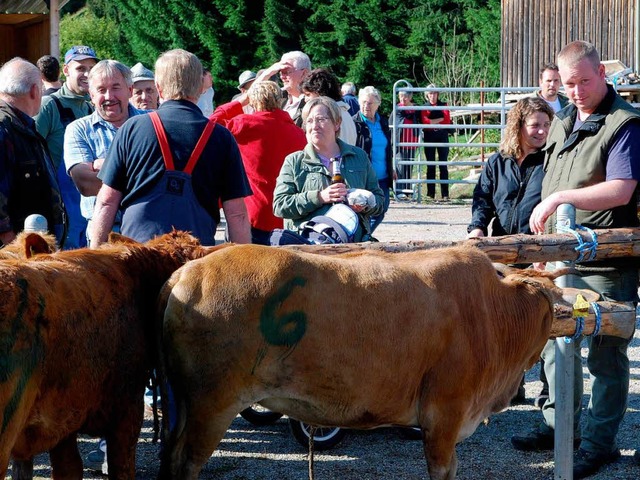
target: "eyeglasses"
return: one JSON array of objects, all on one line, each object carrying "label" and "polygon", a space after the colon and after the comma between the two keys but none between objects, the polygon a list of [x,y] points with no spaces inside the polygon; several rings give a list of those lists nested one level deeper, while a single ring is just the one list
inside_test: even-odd
[{"label": "eyeglasses", "polygon": [[292,73],[298,71],[303,70],[305,69],[286,69],[280,71],[279,74],[281,77],[284,76],[290,76]]},{"label": "eyeglasses", "polygon": [[535,123],[529,124],[525,124],[527,128],[530,128],[535,130],[539,130],[543,128],[545,129],[549,129],[551,124],[551,122],[546,122],[543,124]]},{"label": "eyeglasses", "polygon": [[315,117],[310,117],[306,119],[306,124],[312,125],[316,123],[321,126],[325,124],[330,121],[330,118],[321,116],[317,116]]}]

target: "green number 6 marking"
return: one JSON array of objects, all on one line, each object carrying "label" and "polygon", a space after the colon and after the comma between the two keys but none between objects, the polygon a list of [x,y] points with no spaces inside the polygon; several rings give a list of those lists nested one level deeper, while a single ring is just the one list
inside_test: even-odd
[{"label": "green number 6 marking", "polygon": [[284,301],[289,297],[294,287],[298,286],[301,287],[306,284],[306,279],[299,277],[294,277],[286,283],[270,298],[266,301],[260,317],[260,330],[266,341],[270,344],[276,346],[284,346],[291,347],[302,339],[306,331],[306,326],[307,322],[305,313],[301,311],[290,312],[277,317],[276,312]]}]

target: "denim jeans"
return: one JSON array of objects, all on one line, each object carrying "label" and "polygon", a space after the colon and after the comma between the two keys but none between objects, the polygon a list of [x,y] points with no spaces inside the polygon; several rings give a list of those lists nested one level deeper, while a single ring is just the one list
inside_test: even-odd
[{"label": "denim jeans", "polygon": [[380,215],[371,217],[370,220],[370,233],[372,234],[377,227],[383,220],[386,213],[389,207],[390,201],[390,195],[389,190],[391,186],[391,182],[389,178],[386,178],[378,181],[379,185],[382,190],[384,194],[384,207],[383,211]]}]

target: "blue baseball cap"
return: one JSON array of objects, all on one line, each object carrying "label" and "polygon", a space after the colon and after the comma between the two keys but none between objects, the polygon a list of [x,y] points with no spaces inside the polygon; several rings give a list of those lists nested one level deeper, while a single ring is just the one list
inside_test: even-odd
[{"label": "blue baseball cap", "polygon": [[85,46],[74,46],[66,52],[64,59],[66,65],[71,61],[80,61],[86,59],[94,59],[97,61],[98,59],[95,52],[91,47]]}]

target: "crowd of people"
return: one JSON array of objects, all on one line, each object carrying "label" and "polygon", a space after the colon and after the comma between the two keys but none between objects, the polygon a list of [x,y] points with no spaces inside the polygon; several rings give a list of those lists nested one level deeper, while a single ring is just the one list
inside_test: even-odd
[{"label": "crowd of people", "polygon": [[[280,245],[286,230],[299,242],[371,241],[389,206],[391,193],[400,201],[411,194],[412,165],[394,166],[391,126],[426,124],[429,128],[395,128],[395,142],[415,143],[421,137],[435,145],[425,148],[427,179],[434,181],[438,164],[443,201],[448,199],[447,143],[450,115],[434,84],[424,97],[431,110],[415,110],[411,92],[401,90],[396,115],[389,119],[378,112],[383,98],[373,85],[357,90],[352,82],[341,83],[329,69],[313,68],[311,60],[303,51],[286,52],[279,61],[256,72],[247,69],[239,75],[238,96],[214,109],[213,78],[194,54],[180,49],[167,51],[157,59],[153,71],[138,62],[131,68],[113,59],[99,59],[92,47],[75,45],[64,55],[64,84],[60,80],[60,65],[55,57],[45,56],[35,64],[15,57],[0,68],[0,246],[13,240],[29,214],[41,214],[63,248],[98,247],[114,229],[140,242],[176,228],[191,231],[206,245],[213,245],[222,208],[227,224],[227,241],[273,245],[275,232]],[[553,232],[555,208],[562,203],[572,203],[578,210],[577,223],[592,228],[637,227],[636,197],[640,166],[633,153],[640,140],[640,115],[607,84],[597,49],[589,43],[579,41],[568,44],[558,55],[558,65],[546,64],[540,71],[540,91],[519,101],[511,111],[499,150],[488,160],[474,191],[469,237]],[[629,380],[628,339],[603,336],[588,339],[588,367],[594,381],[584,429],[579,430],[582,392],[581,360],[576,359],[576,445],[580,445],[574,464],[574,478],[585,478],[620,456],[615,437],[626,407]],[[637,302],[638,268],[634,259],[579,263],[577,286],[589,288],[612,300]],[[518,450],[553,450],[555,363],[552,341],[542,353],[545,386],[539,398],[544,421],[528,434],[511,439]],[[415,160],[417,146],[400,147],[401,160]],[[103,465],[106,446],[93,452],[97,464]],[[427,183],[427,196],[436,198],[435,183]],[[318,236],[304,236],[308,224]],[[567,96],[558,93],[562,82]]]}]

